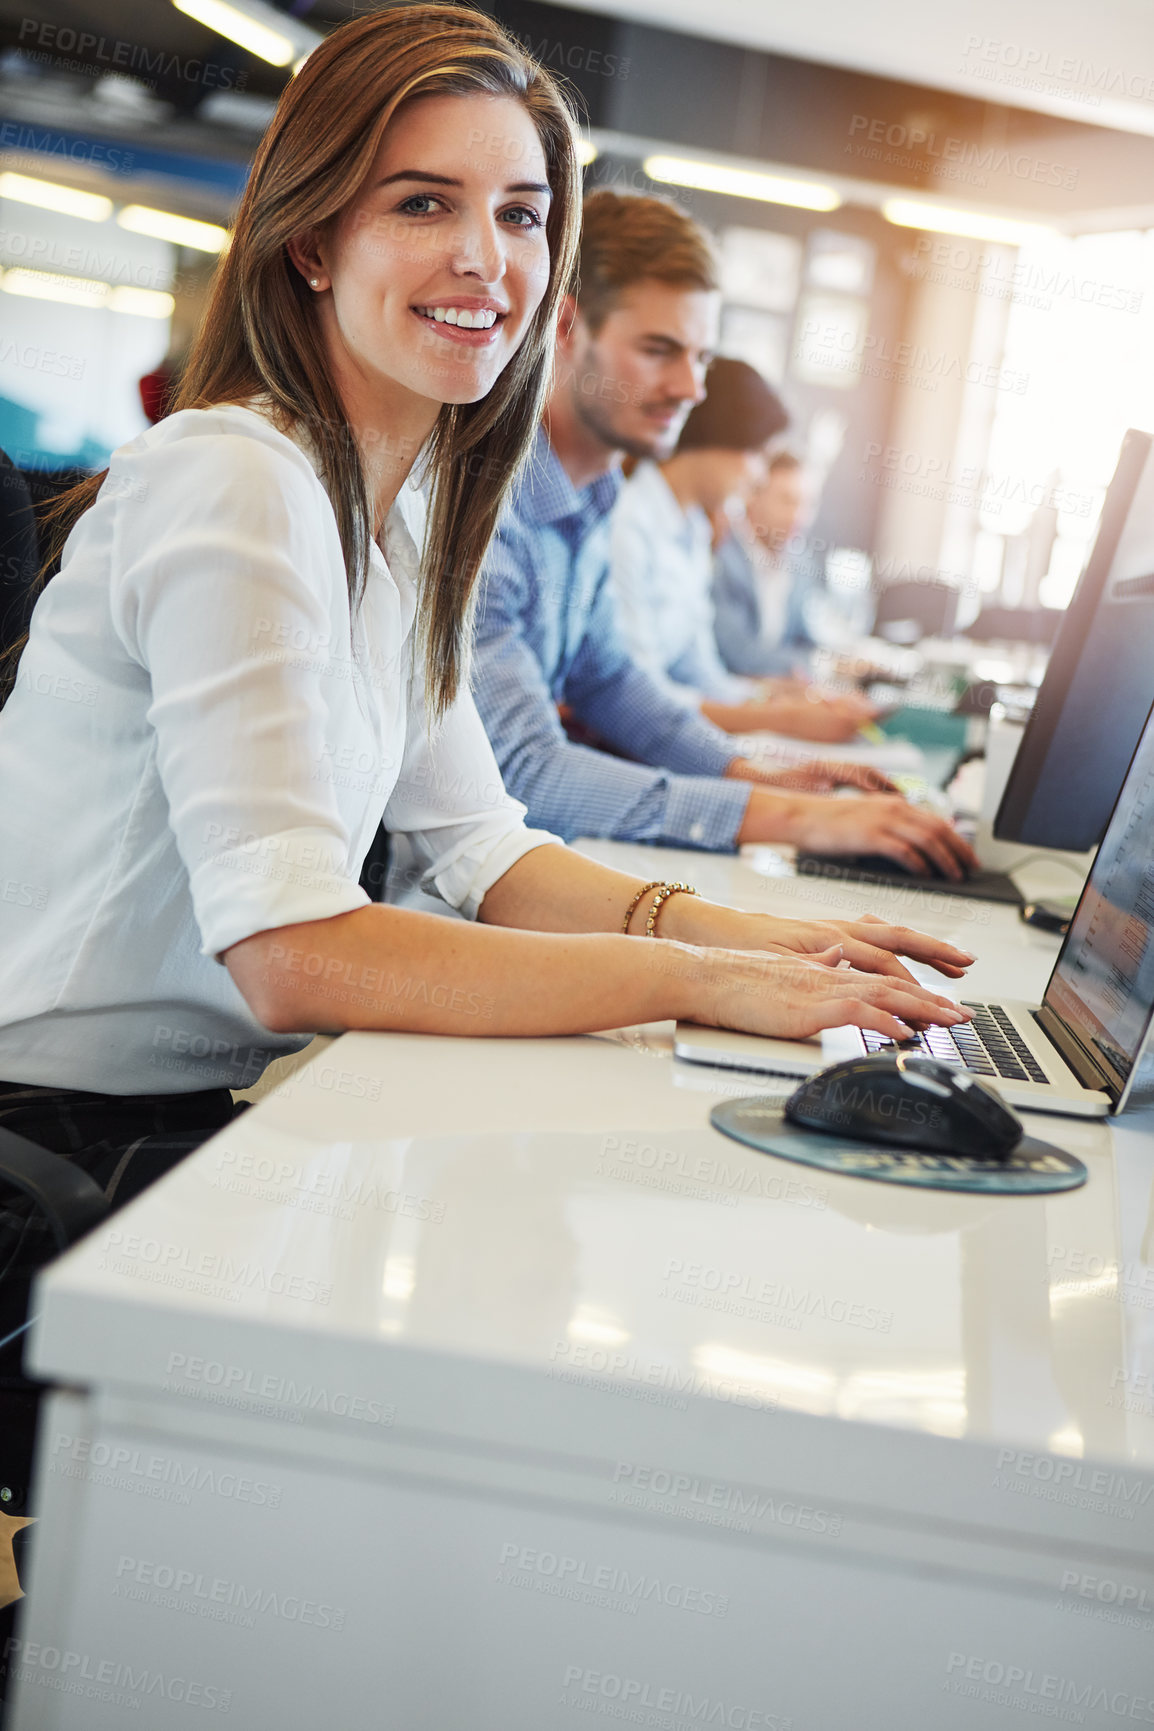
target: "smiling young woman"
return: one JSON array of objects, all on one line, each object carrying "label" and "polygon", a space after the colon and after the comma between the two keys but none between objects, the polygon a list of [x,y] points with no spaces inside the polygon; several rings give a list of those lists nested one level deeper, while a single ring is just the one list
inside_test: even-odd
[{"label": "smiling young woman", "polygon": [[[483,552],[539,420],[559,307],[573,270],[580,186],[572,118],[556,86],[495,23],[463,7],[397,7],[338,27],[287,88],[259,152],[173,414],[126,446],[70,499],[61,569],[41,595],[0,727],[0,880],[29,888],[23,905],[0,899],[0,1120],[80,1160],[125,1198],[232,1114],[230,1088],[250,1086],[273,1056],[304,1046],[313,1031],[356,1027],[464,1034],[553,1035],[681,1015],[765,1033],[798,1034],[852,1020],[894,1035],[910,1020],[963,1020],[963,1012],[917,985],[894,957],[901,950],[957,978],[969,958],[947,945],[882,923],[813,924],[742,914],[599,867],[523,824],[524,809],[507,796],[466,686],[470,610]],[[357,877],[380,818],[410,839],[429,888],[468,917],[462,922],[368,902]]]},{"label": "smiling young woman", "polygon": [[[284,424],[309,430],[336,512],[354,603],[366,576],[367,546],[384,514],[365,498],[374,471],[387,505],[425,443],[432,502],[421,596],[429,688],[438,709],[456,693],[466,641],[467,603],[504,494],[539,420],[548,377],[557,307],[573,267],[580,219],[580,186],[571,117],[552,80],[532,67],[513,41],[481,15],[463,8],[414,6],[362,18],[337,30],[313,52],[286,91],[258,153],[199,341],[188,365],[176,408],[204,407],[265,392]],[[497,322],[485,333],[427,317],[428,307],[493,308]]]}]

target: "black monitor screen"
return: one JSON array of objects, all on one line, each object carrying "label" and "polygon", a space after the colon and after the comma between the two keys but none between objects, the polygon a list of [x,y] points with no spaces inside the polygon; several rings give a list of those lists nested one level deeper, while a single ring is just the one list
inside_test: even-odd
[{"label": "black monitor screen", "polygon": [[1057,635],[1045,677],[1003,794],[993,829],[997,839],[1083,852],[1099,844],[1154,697],[1154,436],[1130,430],[1126,435],[1115,474],[1105,499],[1097,539]]}]

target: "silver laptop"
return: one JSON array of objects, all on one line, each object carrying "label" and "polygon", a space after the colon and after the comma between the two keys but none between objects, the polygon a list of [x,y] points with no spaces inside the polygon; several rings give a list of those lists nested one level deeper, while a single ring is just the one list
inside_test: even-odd
[{"label": "silver laptop", "polygon": [[[1154,1006],[1154,726],[1149,716],[1040,1006],[1017,1001],[972,1005],[974,1021],[953,1029],[931,1028],[904,1046],[976,1072],[993,1084],[1011,1106],[1093,1118],[1122,1110],[1137,1076]],[[691,1062],[800,1078],[841,1059],[894,1048],[886,1037],[853,1027],[837,1028],[805,1041],[776,1040],[678,1023],[674,1055]]]}]

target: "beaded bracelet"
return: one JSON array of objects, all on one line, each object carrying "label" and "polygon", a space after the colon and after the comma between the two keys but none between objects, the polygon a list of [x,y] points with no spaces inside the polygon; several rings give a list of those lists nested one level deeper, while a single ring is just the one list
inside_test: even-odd
[{"label": "beaded bracelet", "polygon": [[681,881],[672,883],[668,882],[662,884],[650,910],[646,925],[646,937],[656,937],[656,924],[659,913],[667,900],[676,893],[698,894],[697,890],[691,885]]},{"label": "beaded bracelet", "polygon": [[628,935],[630,922],[635,911],[643,896],[650,890],[665,887],[663,880],[654,880],[642,886],[631,900],[624,919],[622,930],[623,934]]}]

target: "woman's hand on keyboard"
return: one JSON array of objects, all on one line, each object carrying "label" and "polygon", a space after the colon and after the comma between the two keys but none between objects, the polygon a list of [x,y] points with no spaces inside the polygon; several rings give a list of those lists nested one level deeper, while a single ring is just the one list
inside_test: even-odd
[{"label": "woman's hand on keyboard", "polygon": [[826,1029],[850,1024],[875,1031],[897,1041],[908,1039],[915,1028],[936,1024],[951,1026],[970,1020],[970,1012],[913,982],[838,965],[840,952],[836,947],[825,960],[794,955],[708,949],[696,950],[691,1018],[706,1024],[778,1038],[805,1038]]},{"label": "woman's hand on keyboard", "polygon": [[936,937],[868,915],[856,920],[808,921],[766,917],[769,941],[776,947],[813,958],[840,945],[845,960],[856,970],[910,980],[914,978],[897,958],[900,954],[930,966],[949,979],[962,978],[975,958],[967,952]]},{"label": "woman's hand on keyboard", "polygon": [[976,958],[943,939],[869,915],[856,919],[810,920],[792,919],[721,906],[698,896],[673,896],[661,913],[661,936],[709,949],[755,951],[775,955],[827,960],[836,949],[837,957],[857,971],[913,983],[913,977],[897,958],[901,956],[931,967],[949,979],[960,979]]}]

